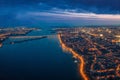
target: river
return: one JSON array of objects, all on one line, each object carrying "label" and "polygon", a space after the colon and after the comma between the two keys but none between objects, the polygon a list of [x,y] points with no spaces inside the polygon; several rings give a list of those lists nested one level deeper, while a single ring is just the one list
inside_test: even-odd
[{"label": "river", "polygon": [[[71,54],[69,53],[63,52],[58,39],[57,36],[56,37],[50,38],[45,38],[43,39],[30,41],[16,44],[10,45],[5,45],[1,48],[0,49],[0,80],[80,80],[80,77],[78,65],[75,63],[74,62],[74,61]],[[27,35],[51,35],[51,33],[47,30],[41,30],[43,31],[32,32]]]}]

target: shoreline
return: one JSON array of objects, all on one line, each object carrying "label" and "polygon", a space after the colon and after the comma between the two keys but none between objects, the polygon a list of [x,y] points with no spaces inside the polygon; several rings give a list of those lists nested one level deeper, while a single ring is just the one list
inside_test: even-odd
[{"label": "shoreline", "polygon": [[79,72],[84,80],[89,80],[89,79],[85,73],[84,69],[85,67],[85,65],[84,58],[81,56],[71,48],[67,47],[62,41],[61,36],[62,35],[58,34],[57,33],[59,41],[62,47],[63,48],[71,52],[73,56],[74,56],[78,59],[80,60],[79,68]]}]

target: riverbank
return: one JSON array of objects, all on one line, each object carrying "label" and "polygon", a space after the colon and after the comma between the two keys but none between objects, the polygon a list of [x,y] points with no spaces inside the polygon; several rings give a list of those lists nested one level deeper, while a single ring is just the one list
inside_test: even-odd
[{"label": "riverbank", "polygon": [[85,65],[84,58],[74,51],[73,49],[66,46],[65,43],[64,44],[61,38],[61,34],[58,34],[58,38],[61,45],[63,49],[65,49],[71,52],[73,56],[75,56],[80,62],[79,67],[79,71],[81,75],[84,80],[89,80],[89,79],[85,73],[85,69],[84,71]]}]

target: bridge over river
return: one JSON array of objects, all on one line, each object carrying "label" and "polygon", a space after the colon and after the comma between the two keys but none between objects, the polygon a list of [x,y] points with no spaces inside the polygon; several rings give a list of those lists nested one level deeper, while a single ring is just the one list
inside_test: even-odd
[{"label": "bridge over river", "polygon": [[10,36],[9,39],[34,39],[46,37],[47,38],[52,38],[57,36],[55,35],[43,35],[41,36]]},{"label": "bridge over river", "polygon": [[0,45],[1,48],[4,44],[5,45],[13,44],[25,42],[29,41],[42,39],[47,38],[55,38],[57,36],[55,35],[42,35],[38,36],[7,36],[9,37],[4,40],[6,41],[3,41],[2,45]]}]

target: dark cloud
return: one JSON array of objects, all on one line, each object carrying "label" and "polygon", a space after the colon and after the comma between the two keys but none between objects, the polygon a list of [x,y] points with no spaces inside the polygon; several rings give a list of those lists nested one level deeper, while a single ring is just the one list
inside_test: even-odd
[{"label": "dark cloud", "polygon": [[[30,8],[30,6],[34,8],[36,8],[40,9],[38,8],[42,9],[37,5],[40,3],[42,3],[48,5],[52,7],[55,7],[63,9],[75,9],[77,8],[78,10],[81,9],[91,12],[97,13],[101,14],[100,13],[104,14],[102,13],[106,14],[105,13],[109,14],[107,13],[112,14],[119,14],[120,10],[120,0],[0,0],[0,6],[3,7],[23,7],[24,9],[29,6]],[[45,9],[47,8],[42,8]]]},{"label": "dark cloud", "polygon": [[0,5],[3,6],[15,6],[28,5],[35,4],[41,1],[37,0],[0,0]]},{"label": "dark cloud", "polygon": [[[93,23],[89,20],[86,20],[82,18],[78,19],[79,18],[71,18],[69,19],[66,13],[68,14],[69,12],[69,16],[74,17],[74,12],[77,16],[81,16],[82,15],[78,13],[94,13],[95,14],[91,16],[96,16],[100,14],[112,14],[110,15],[120,14],[120,0],[0,0],[0,25],[2,24],[6,25],[6,24],[10,25],[9,24],[13,25],[14,24],[35,24],[33,23],[38,24],[41,22],[46,23],[55,23],[55,22],[59,23],[59,20],[62,24],[63,22],[70,23],[74,23],[76,24],[82,22],[80,23],[84,23],[85,20],[87,24],[88,23]],[[34,13],[38,13],[42,15],[37,16],[33,15],[30,16],[26,14],[30,12]],[[45,12],[43,13],[47,14],[43,16],[41,13],[41,12]],[[94,22],[96,20],[92,20],[94,24]],[[64,15],[64,17],[62,16],[61,18],[61,15]],[[119,23],[119,20],[116,22]],[[99,21],[97,22],[101,22],[103,21]],[[86,15],[88,16],[90,14]],[[104,20],[103,23],[105,22]],[[67,16],[67,18],[65,17]]]}]

